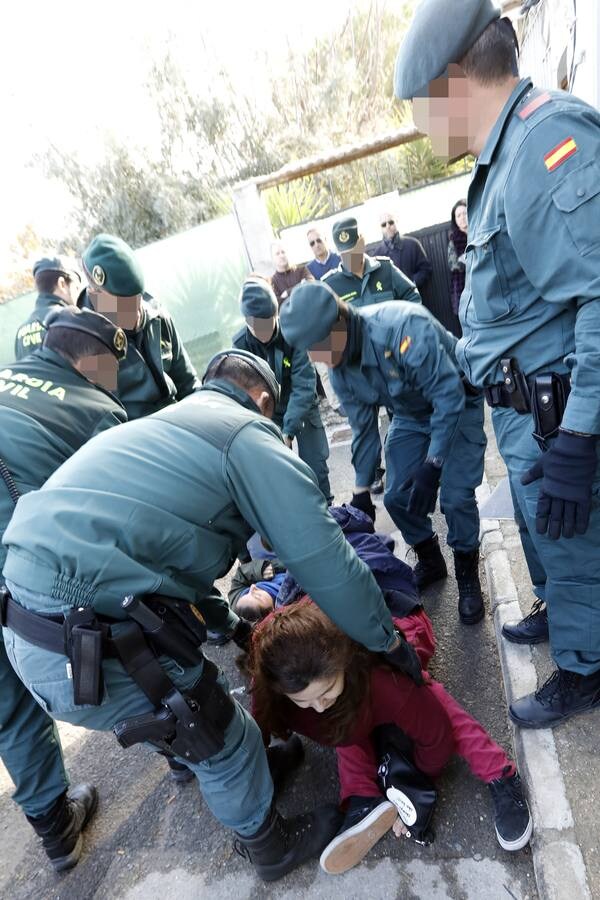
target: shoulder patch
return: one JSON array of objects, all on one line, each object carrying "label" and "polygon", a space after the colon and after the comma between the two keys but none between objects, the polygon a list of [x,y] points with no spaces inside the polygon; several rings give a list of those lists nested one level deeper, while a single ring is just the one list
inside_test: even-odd
[{"label": "shoulder patch", "polygon": [[405,336],[401,342],[400,347],[400,353],[401,355],[405,354],[411,345],[413,339],[409,336]]},{"label": "shoulder patch", "polygon": [[540,107],[552,99],[550,94],[546,91],[540,91],[536,89],[530,93],[526,99],[526,103],[518,113],[518,115],[521,120],[525,120],[535,112]]},{"label": "shoulder patch", "polygon": [[572,136],[565,139],[550,151],[544,155],[544,162],[547,169],[550,172],[554,170],[577,151],[577,144]]}]

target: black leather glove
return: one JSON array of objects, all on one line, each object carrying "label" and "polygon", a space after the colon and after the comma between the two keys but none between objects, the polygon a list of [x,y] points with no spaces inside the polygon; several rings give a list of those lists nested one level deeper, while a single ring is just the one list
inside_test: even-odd
[{"label": "black leather glove", "polygon": [[250,622],[242,618],[240,618],[231,636],[231,637],[234,642],[243,652],[248,653],[250,648],[251,636],[253,631],[254,625]]},{"label": "black leather glove", "polygon": [[409,513],[419,516],[426,516],[435,510],[442,468],[426,460],[412,474],[400,487],[400,491],[410,490],[410,494],[407,509]]},{"label": "black leather glove", "polygon": [[415,649],[406,639],[400,630],[395,629],[395,633],[399,639],[399,644],[394,650],[384,653],[384,660],[393,667],[408,675],[417,685],[424,685],[424,680],[422,674],[421,664]]},{"label": "black leather glove", "polygon": [[353,493],[351,501],[351,505],[362,511],[371,518],[374,523],[376,516],[376,509],[372,501],[369,490],[357,493]]},{"label": "black leather glove", "polygon": [[585,533],[588,527],[592,500],[592,487],[597,465],[596,445],[597,435],[578,435],[559,430],[558,435],[548,451],[521,477],[521,484],[526,485],[542,478],[536,512],[536,530],[538,534],[547,534],[551,539],[568,538]]}]

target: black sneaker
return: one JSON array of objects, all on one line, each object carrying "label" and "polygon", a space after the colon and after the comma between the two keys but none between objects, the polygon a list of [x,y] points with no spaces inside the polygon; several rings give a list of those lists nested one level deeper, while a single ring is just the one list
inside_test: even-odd
[{"label": "black sneaker", "polygon": [[246,837],[239,835],[234,843],[234,848],[238,854],[252,863],[259,877],[268,882],[279,879],[307,860],[319,854],[330,841],[339,829],[342,816],[337,807],[331,804],[320,807],[310,813],[298,816],[292,819],[284,819],[273,805],[262,826],[254,835]]},{"label": "black sneaker", "polygon": [[[511,776],[505,773],[500,779],[492,781],[488,785],[495,806],[495,829],[498,842],[503,849],[509,851],[515,851],[524,847],[529,841],[531,837],[533,824],[529,808],[524,796],[520,776],[516,773]],[[505,772],[509,771],[508,767]]]},{"label": "black sneaker", "polygon": [[98,805],[98,790],[92,785],[82,783],[60,797],[50,812],[40,818],[27,817],[36,832],[42,839],[42,845],[55,871],[59,872],[73,868],[77,863],[81,855],[83,843],[81,833],[95,813]]},{"label": "black sneaker", "polygon": [[412,548],[417,556],[417,563],[414,568],[414,572],[417,589],[421,591],[431,584],[437,581],[447,577],[447,569],[445,561],[440,549],[437,535],[433,534],[431,538],[425,540],[416,545]]},{"label": "black sneaker", "polygon": [[574,672],[558,668],[535,693],[524,696],[509,705],[509,713],[513,722],[522,727],[537,728],[550,727],[574,715],[590,711],[600,705],[600,671],[585,676]]},{"label": "black sneaker", "polygon": [[534,603],[528,615],[518,622],[505,623],[502,628],[502,635],[510,642],[521,644],[536,644],[549,640],[549,632],[547,610],[544,601],[537,599]]},{"label": "black sneaker", "polygon": [[398,815],[396,807],[389,801],[379,796],[374,798],[350,797],[346,815],[339,832],[323,851],[320,857],[321,868],[329,874],[342,874],[360,862],[369,851],[393,825]]}]

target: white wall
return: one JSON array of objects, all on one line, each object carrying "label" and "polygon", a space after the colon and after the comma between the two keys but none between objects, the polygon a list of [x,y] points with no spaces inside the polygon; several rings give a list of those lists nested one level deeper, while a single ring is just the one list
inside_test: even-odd
[{"label": "white wall", "polygon": [[312,224],[320,229],[329,241],[331,249],[334,249],[331,237],[331,227],[338,219],[352,216],[356,218],[360,229],[367,243],[381,239],[380,221],[382,213],[387,212],[392,213],[401,231],[414,231],[449,220],[452,207],[456,201],[466,196],[470,179],[470,173],[439,181],[423,187],[405,191],[401,194],[395,191],[371,198],[363,204],[348,209],[317,221],[287,228],[282,233],[282,238],[287,248],[290,262],[297,263],[312,259],[312,252],[307,241],[306,234]]}]

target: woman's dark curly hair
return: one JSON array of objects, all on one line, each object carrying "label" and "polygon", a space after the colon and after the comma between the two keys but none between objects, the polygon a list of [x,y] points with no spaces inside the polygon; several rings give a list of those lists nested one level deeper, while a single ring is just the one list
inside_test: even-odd
[{"label": "woman's dark curly hair", "polygon": [[279,610],[262,622],[254,631],[248,667],[253,683],[254,706],[253,713],[263,732],[285,737],[289,733],[291,713],[297,708],[285,694],[296,694],[304,690],[312,681],[333,678],[340,672],[344,672],[344,690],[332,706],[319,716],[326,726],[327,742],[333,745],[341,743],[351,735],[369,692],[370,673],[373,666],[382,664],[381,657],[357,643],[341,631],[309,598]]}]

